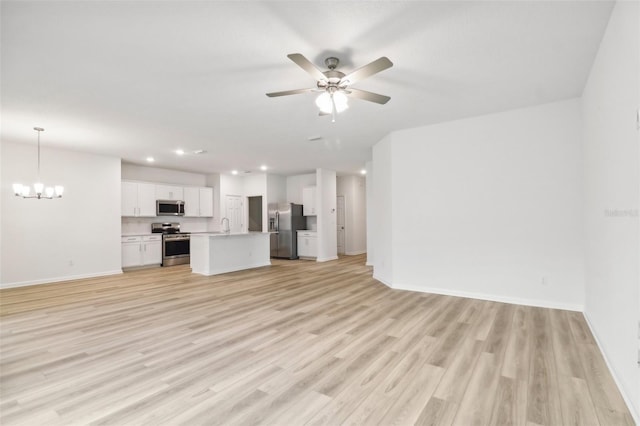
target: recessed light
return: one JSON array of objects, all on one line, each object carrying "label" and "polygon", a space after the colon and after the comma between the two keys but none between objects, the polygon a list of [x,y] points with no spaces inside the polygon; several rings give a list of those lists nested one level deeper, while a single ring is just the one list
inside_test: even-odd
[{"label": "recessed light", "polygon": [[265,165],[261,165],[260,168],[260,170],[265,171],[267,170],[267,166]]},{"label": "recessed light", "polygon": [[367,172],[366,169],[362,169],[360,172],[360,174],[365,175],[366,175]]},{"label": "recessed light", "polygon": [[176,151],[175,149],[175,153],[180,156],[184,155],[185,153],[185,151],[181,149],[177,149]]},{"label": "recessed light", "polygon": [[238,171],[237,170],[233,170],[230,172],[234,175],[237,175],[238,173]]},{"label": "recessed light", "polygon": [[146,158],[146,161],[149,162],[153,162],[156,160],[152,157],[150,156]]}]

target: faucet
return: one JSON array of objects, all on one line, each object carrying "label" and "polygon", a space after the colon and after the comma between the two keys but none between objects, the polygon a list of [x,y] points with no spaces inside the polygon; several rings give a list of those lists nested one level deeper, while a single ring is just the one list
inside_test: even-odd
[{"label": "faucet", "polygon": [[[230,225],[229,220],[227,217],[223,217],[221,221],[222,231],[223,232],[229,234],[230,232]],[[225,230],[224,226],[224,223],[226,219],[227,226]]]}]

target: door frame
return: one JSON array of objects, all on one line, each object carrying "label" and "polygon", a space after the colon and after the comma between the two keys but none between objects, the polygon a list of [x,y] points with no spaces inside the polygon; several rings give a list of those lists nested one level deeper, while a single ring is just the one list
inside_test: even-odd
[{"label": "door frame", "polygon": [[[346,222],[347,214],[347,210],[346,195],[336,195],[336,232],[338,231],[337,226],[338,228],[339,218],[338,198],[342,197],[343,201],[343,238],[343,252],[336,251],[338,255],[339,254],[346,255],[347,251],[347,227]],[[337,242],[338,244],[338,239],[336,234]]]}]

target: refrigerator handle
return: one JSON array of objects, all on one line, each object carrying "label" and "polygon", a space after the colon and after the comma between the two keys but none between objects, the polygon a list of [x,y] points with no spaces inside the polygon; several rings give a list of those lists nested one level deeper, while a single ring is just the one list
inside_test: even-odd
[{"label": "refrigerator handle", "polygon": [[277,210],[275,216],[276,217],[275,230],[278,231],[279,231],[279,213]]}]

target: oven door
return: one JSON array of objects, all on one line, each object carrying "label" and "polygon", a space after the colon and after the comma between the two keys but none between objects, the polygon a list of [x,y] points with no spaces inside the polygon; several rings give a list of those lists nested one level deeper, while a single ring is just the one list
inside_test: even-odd
[{"label": "oven door", "polygon": [[190,263],[190,235],[163,235],[163,259],[162,266],[168,266],[180,264],[186,264]]}]

